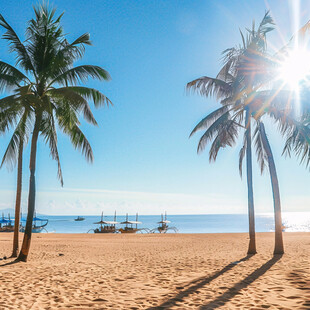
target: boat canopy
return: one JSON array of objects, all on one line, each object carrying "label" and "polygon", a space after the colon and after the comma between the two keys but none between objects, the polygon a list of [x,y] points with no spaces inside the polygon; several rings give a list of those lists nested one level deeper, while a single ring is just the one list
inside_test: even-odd
[{"label": "boat canopy", "polygon": [[113,221],[101,221],[93,223],[96,224],[103,224],[112,225],[119,224],[119,222]]},{"label": "boat canopy", "polygon": [[171,221],[165,220],[161,220],[163,221],[159,221],[158,224],[164,224],[171,223]]},{"label": "boat canopy", "polygon": [[121,224],[140,224],[143,222],[135,221],[123,221],[125,222],[121,222]]},{"label": "boat canopy", "polygon": [[12,222],[3,218],[1,219],[0,220],[0,224],[4,224]]}]

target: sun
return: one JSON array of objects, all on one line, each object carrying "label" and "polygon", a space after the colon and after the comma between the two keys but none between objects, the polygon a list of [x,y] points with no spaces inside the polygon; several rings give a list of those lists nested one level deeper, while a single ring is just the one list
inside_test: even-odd
[{"label": "sun", "polygon": [[286,56],[280,64],[279,75],[279,79],[283,81],[291,90],[298,90],[301,82],[306,81],[309,76],[310,78],[310,52],[306,49],[295,49]]}]

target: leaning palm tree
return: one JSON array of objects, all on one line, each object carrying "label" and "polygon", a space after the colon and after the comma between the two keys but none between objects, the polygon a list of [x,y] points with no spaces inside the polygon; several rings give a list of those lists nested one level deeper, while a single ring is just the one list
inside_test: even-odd
[{"label": "leaning palm tree", "polygon": [[[15,206],[15,220],[14,227],[13,248],[11,257],[17,257],[17,255],[19,244],[19,228],[21,208],[22,179],[22,170],[23,156],[24,144],[28,141],[29,131],[27,127],[28,113],[25,109],[15,129],[11,139],[5,152],[2,161],[0,168],[6,162],[9,166],[13,166],[17,162],[17,184]],[[6,109],[1,113],[2,115],[0,122],[1,123],[0,127],[5,130],[4,126],[8,127],[8,121],[9,109]],[[20,113],[17,113],[13,116],[15,117]]]},{"label": "leaning palm tree", "polygon": [[[74,62],[83,56],[85,49],[85,45],[92,45],[87,33],[82,35],[71,43],[66,38],[60,23],[62,15],[55,17],[55,11],[44,5],[40,5],[34,9],[35,18],[30,20],[26,32],[26,39],[23,43],[5,19],[0,14],[0,24],[6,31],[2,37],[9,42],[11,51],[16,53],[16,66],[22,69],[25,73],[16,68],[10,74],[9,78],[16,81],[13,95],[3,100],[3,105],[8,105],[8,100],[12,101],[11,105],[22,105],[26,108],[29,107],[29,118],[32,132],[30,154],[30,174],[27,218],[23,243],[17,260],[26,261],[29,253],[32,230],[32,224],[35,207],[35,180],[37,144],[40,134],[49,146],[52,158],[58,162],[58,177],[63,185],[63,180],[57,144],[57,137],[56,126],[69,136],[74,147],[80,149],[88,161],[93,162],[93,153],[90,145],[80,128],[79,116],[81,112],[86,120],[95,126],[97,123],[91,111],[88,100],[92,100],[96,107],[111,104],[110,100],[98,90],[82,86],[90,77],[100,80],[110,80],[108,72],[98,66],[88,65],[81,65],[74,68]],[[3,64],[4,68],[13,68],[8,64]]]},{"label": "leaning palm tree", "polygon": [[[256,31],[254,22],[252,29],[248,33],[246,37],[241,33],[243,45],[235,48],[231,48],[224,51],[224,65],[220,71],[216,78],[204,77],[200,78],[188,83],[187,88],[198,91],[202,95],[208,97],[215,94],[216,99],[220,101],[221,107],[204,118],[194,129],[191,135],[198,130],[206,130],[199,142],[198,147],[198,152],[203,151],[207,143],[213,140],[210,150],[209,160],[215,160],[220,148],[234,145],[238,136],[241,127],[245,129],[244,132],[243,145],[240,151],[239,158],[239,168],[241,176],[242,174],[242,164],[244,156],[246,156],[247,168],[248,202],[249,228],[250,240],[248,250],[248,254],[256,254],[255,233],[254,202],[252,178],[252,121],[267,113],[266,107],[271,104],[271,100],[266,96],[266,92],[262,89],[266,88],[266,69],[271,64],[266,54],[266,34],[273,29],[273,22],[268,12],[267,12]],[[276,232],[275,253],[279,253],[283,252],[282,232],[282,223],[279,224],[278,215],[275,224],[276,224]],[[261,163],[261,167],[265,167],[265,155],[267,144],[256,144],[258,159]],[[281,214],[280,200],[275,200],[275,214]]]},{"label": "leaning palm tree", "polygon": [[[22,171],[23,153],[24,145],[27,141],[29,136],[29,130],[28,126],[29,120],[29,104],[27,108],[27,102],[23,105],[12,97],[15,96],[10,96],[0,100],[0,134],[5,134],[10,128],[15,126],[15,129],[3,157],[0,168],[1,168],[5,162],[10,169],[17,163],[17,184],[15,206],[15,222],[14,227],[13,248],[11,257],[17,257],[19,242],[19,232],[20,214],[21,204],[22,182]],[[0,92],[8,91],[12,88],[16,87],[20,81],[20,76],[18,76],[18,71],[14,68],[5,63],[0,61]]]}]

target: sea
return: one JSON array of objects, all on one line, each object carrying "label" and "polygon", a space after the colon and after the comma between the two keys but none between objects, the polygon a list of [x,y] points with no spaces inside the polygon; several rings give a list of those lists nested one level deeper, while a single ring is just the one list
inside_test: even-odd
[{"label": "sea", "polygon": [[[167,220],[170,220],[169,227],[176,228],[179,233],[229,233],[248,232],[248,216],[245,214],[210,214],[192,215],[168,215]],[[48,220],[48,224],[43,232],[54,233],[92,233],[99,225],[93,223],[100,221],[101,216],[82,216],[86,219],[83,221],[75,221],[76,216],[46,216],[39,216]],[[310,212],[282,212],[283,228],[286,232],[310,232]],[[256,228],[256,232],[270,232],[274,231],[274,217],[272,213],[257,214],[255,224]],[[162,219],[159,215],[139,215],[138,221],[142,223],[137,226],[142,229],[140,233],[145,233],[159,226],[158,222]],[[113,215],[109,216],[104,216],[104,221],[113,221]],[[121,222],[126,220],[125,216],[118,215],[117,221]],[[129,216],[128,221],[136,221],[135,215]],[[167,232],[175,233],[174,228]],[[116,227],[123,227],[119,223]]]}]

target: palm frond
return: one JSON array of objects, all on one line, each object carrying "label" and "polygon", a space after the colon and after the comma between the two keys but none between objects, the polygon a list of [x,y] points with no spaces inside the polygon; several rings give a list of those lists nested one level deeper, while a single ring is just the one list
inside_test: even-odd
[{"label": "palm frond", "polygon": [[82,154],[85,156],[86,160],[92,163],[94,159],[93,152],[90,144],[84,134],[77,125],[75,125],[69,130],[71,131],[65,131],[69,136],[72,143],[75,148],[81,150]]},{"label": "palm frond", "polygon": [[7,109],[8,108],[14,108],[14,106],[17,110],[17,107],[20,107],[20,97],[19,97],[15,95],[11,95],[0,99],[0,111],[3,111]]},{"label": "palm frond", "polygon": [[[262,175],[264,171],[264,170],[267,166],[268,160],[267,154],[263,144],[262,135],[263,133],[265,136],[265,132],[262,132],[261,129],[261,122],[259,119],[256,123],[256,128],[255,126],[253,137],[254,135],[254,143],[256,151],[257,160],[259,164],[261,172]],[[268,138],[266,137],[265,137],[266,139]]]},{"label": "palm frond", "polygon": [[49,144],[50,152],[52,159],[57,160],[58,170],[57,176],[61,183],[61,186],[63,186],[63,177],[62,172],[59,155],[57,145],[57,134],[55,126],[54,119],[53,115],[49,114],[50,113],[45,113],[42,119],[40,128],[41,130],[41,135],[45,138],[45,142]]},{"label": "palm frond", "polygon": [[73,86],[68,88],[72,89],[77,93],[84,97],[84,98],[88,100],[92,100],[96,108],[104,105],[110,106],[108,105],[113,105],[113,104],[110,99],[103,94],[99,91],[95,89],[86,87],[78,86]]},{"label": "palm frond", "polygon": [[[202,136],[199,141],[197,151],[197,153],[201,153],[205,148],[209,141],[210,142],[216,135],[222,137],[223,141],[221,141],[221,147],[228,145],[232,146],[234,142],[232,138],[233,137],[235,136],[235,127],[232,126],[236,126],[240,127],[240,125],[235,122],[233,118],[231,118],[230,112],[226,112],[219,117],[210,125],[206,131]],[[230,129],[234,131],[232,133],[228,132],[229,128]]]},{"label": "palm frond", "polygon": [[192,131],[189,137],[190,137],[194,134],[199,130],[207,129],[210,125],[212,123],[221,116],[228,111],[228,107],[227,106],[223,106],[214,111],[201,120],[195,127]]},{"label": "palm frond", "polygon": [[1,110],[0,113],[0,135],[6,133],[9,129],[15,125],[20,115],[20,108],[16,108],[15,106],[5,109]]},{"label": "palm frond", "polygon": [[284,148],[282,154],[285,154],[286,156],[290,156],[293,151],[296,155],[296,156],[300,158],[300,163],[303,164],[303,163],[308,167],[310,163],[310,126],[307,122],[303,121],[297,122],[296,120],[294,128],[293,126],[290,131],[287,131],[286,140]]},{"label": "palm frond", "polygon": [[95,119],[88,103],[86,99],[84,98],[77,92],[71,87],[63,87],[65,88],[52,89],[47,92],[46,91],[46,95],[52,98],[57,104],[58,105],[62,105],[64,101],[66,103],[64,104],[68,104],[77,112],[78,112],[82,111],[85,119],[90,123],[94,125],[98,125]]},{"label": "palm frond", "polygon": [[0,13],[0,26],[1,26],[6,29],[6,32],[3,34],[3,38],[9,42],[10,46],[10,50],[17,53],[16,58],[17,64],[20,64],[27,72],[30,71],[34,72],[34,68],[32,64],[30,56],[29,56],[25,46],[22,44],[19,38],[15,32],[11,27],[6,21],[2,15]]},{"label": "palm frond", "polygon": [[108,72],[102,68],[98,66],[86,65],[76,67],[72,68],[61,74],[52,81],[51,81],[49,85],[52,85],[56,83],[58,84],[67,86],[67,82],[68,83],[72,85],[75,85],[81,82],[83,83],[88,81],[89,77],[100,80],[106,80],[106,81],[110,80],[110,76]]},{"label": "palm frond", "polygon": [[14,67],[2,61],[0,61],[0,91],[10,90],[10,89],[18,87],[20,82],[25,81],[29,81],[29,79],[20,71]]},{"label": "palm frond", "polygon": [[230,95],[231,94],[233,90],[231,86],[231,85],[224,81],[219,79],[210,78],[210,77],[205,76],[198,79],[192,81],[188,83],[186,87],[188,91],[192,91],[197,92],[202,96],[209,97],[209,96],[213,96],[217,98],[218,99],[223,99]]},{"label": "palm frond", "polygon": [[238,123],[231,119],[228,119],[218,131],[212,144],[209,153],[209,161],[215,161],[217,157],[218,153],[221,148],[225,148],[227,146],[232,147],[236,142],[237,136],[238,138],[239,128],[240,128]]},{"label": "palm frond", "polygon": [[20,143],[27,143],[28,138],[29,136],[31,125],[31,119],[32,121],[31,113],[29,110],[25,110],[16,127],[9,143],[3,157],[0,168],[2,167],[5,162],[7,164],[9,168],[13,168],[15,165],[17,161],[18,154],[18,150],[20,145]]},{"label": "palm frond", "polygon": [[56,113],[57,120],[59,125],[63,132],[69,136],[72,143],[75,148],[81,150],[85,157],[88,162],[93,162],[93,153],[90,144],[83,133],[79,127],[79,122],[75,111],[68,105],[62,105],[57,108]]}]

